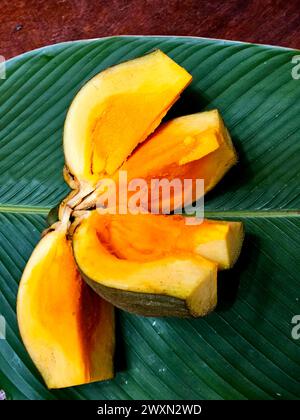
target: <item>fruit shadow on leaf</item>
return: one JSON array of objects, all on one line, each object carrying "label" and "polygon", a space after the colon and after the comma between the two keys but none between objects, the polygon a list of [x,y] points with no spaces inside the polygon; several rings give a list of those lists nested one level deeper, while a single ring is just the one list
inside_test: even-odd
[{"label": "fruit shadow on leaf", "polygon": [[218,303],[216,308],[216,312],[220,312],[229,310],[239,296],[239,288],[243,277],[243,273],[251,268],[251,261],[255,261],[259,252],[259,238],[251,234],[246,234],[241,253],[237,262],[232,269],[220,271],[218,274]]},{"label": "fruit shadow on leaf", "polygon": [[[236,148],[238,155],[238,162],[213,189],[213,190],[206,195],[205,200],[216,199],[224,194],[224,191],[230,191],[234,193],[243,185],[249,182],[254,175],[247,155],[244,151],[243,141],[233,135],[232,140]],[[185,115],[193,114],[199,112],[215,109],[216,107],[211,105],[211,98],[199,93],[199,90],[195,89],[191,86],[187,90],[183,92],[181,96],[175,104],[169,111],[163,120],[163,122]],[[225,121],[225,125],[228,126],[230,132],[231,132],[230,121]],[[223,116],[221,108],[220,110],[222,116]]]},{"label": "fruit shadow on leaf", "polygon": [[114,359],[115,373],[125,371],[127,370],[127,353],[126,355],[127,347],[124,339],[125,335],[124,329],[123,327],[124,323],[122,323],[121,316],[121,311],[117,309],[115,309],[115,327],[116,333],[115,354]]},{"label": "fruit shadow on leaf", "polygon": [[205,110],[210,102],[210,100],[203,95],[200,95],[198,91],[191,87],[184,91],[181,96],[175,104],[169,111],[163,121],[164,122],[171,119],[186,115],[197,113]]},{"label": "fruit shadow on leaf", "polygon": [[46,220],[49,227],[55,223],[59,220],[59,210],[60,204],[58,204],[50,210],[47,216]]},{"label": "fruit shadow on leaf", "polygon": [[[249,245],[247,253],[248,253],[248,267],[245,267],[245,277],[242,272],[241,286],[240,289],[239,294],[243,300],[247,302],[251,309],[249,313],[249,318],[251,315],[251,322],[255,325],[267,322],[266,320],[274,310],[276,310],[272,296],[273,278],[278,276],[278,267],[270,261],[271,263],[267,264],[268,257],[264,249],[264,238],[251,234],[247,234]],[[267,271],[265,268],[267,265]]]},{"label": "fruit shadow on leaf", "polygon": [[[214,188],[205,195],[205,202],[209,204],[210,201],[217,200],[223,196],[225,192],[226,193],[236,194],[241,187],[248,184],[254,176],[254,172],[252,171],[250,162],[245,152],[244,151],[242,141],[235,137],[233,137],[232,140],[237,152],[238,156],[238,161],[218,183]],[[230,210],[237,210],[235,209],[227,209]]]}]

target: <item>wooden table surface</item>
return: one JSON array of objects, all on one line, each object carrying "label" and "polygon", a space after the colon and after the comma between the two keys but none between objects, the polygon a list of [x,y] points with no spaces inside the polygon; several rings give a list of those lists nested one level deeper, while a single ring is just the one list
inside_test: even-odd
[{"label": "wooden table surface", "polygon": [[64,41],[127,34],[160,35],[186,35],[228,39],[285,46],[300,49],[300,0],[213,0],[209,1],[197,0],[0,0],[1,23],[0,28],[0,54],[7,59],[23,52],[47,45]]}]

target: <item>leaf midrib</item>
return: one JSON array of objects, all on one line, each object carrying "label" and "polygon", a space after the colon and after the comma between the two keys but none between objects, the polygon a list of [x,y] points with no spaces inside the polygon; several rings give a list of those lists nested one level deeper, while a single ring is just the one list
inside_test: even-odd
[{"label": "leaf midrib", "polygon": [[0,205],[0,213],[4,213],[29,214],[34,214],[47,215],[51,209],[50,207],[29,206],[6,205]]},{"label": "leaf midrib", "polygon": [[[230,210],[226,211],[205,211],[205,217],[233,217],[256,218],[267,217],[271,218],[284,217],[300,217],[300,210],[235,210],[231,211]],[[29,206],[5,205],[0,205],[0,213],[30,214],[47,215],[51,209],[51,207]]]}]

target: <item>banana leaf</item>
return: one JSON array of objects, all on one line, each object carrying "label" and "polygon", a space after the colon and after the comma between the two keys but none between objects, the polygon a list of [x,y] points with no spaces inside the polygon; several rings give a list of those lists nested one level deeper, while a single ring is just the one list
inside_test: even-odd
[{"label": "banana leaf", "polygon": [[[300,399],[300,338],[293,334],[293,318],[300,313],[300,82],[295,75],[295,58],[300,52],[289,49],[225,41],[184,37],[138,37],[115,37],[58,44],[27,53],[6,62],[6,79],[0,79],[0,319],[6,325],[5,338],[0,337],[0,387],[9,399],[283,399]],[[117,311],[117,335],[116,378],[111,381],[52,391],[47,389],[21,342],[16,320],[16,295],[22,271],[46,224],[46,214],[68,191],[62,177],[63,156],[62,149],[62,131],[66,112],[75,94],[86,81],[106,67],[144,54],[158,47],[193,74],[193,82],[166,118],[216,108],[220,110],[231,133],[239,155],[239,162],[205,199],[206,217],[244,221],[246,229],[246,238],[241,257],[234,269],[219,275],[219,303],[215,312],[204,318],[191,320],[145,318]]]}]

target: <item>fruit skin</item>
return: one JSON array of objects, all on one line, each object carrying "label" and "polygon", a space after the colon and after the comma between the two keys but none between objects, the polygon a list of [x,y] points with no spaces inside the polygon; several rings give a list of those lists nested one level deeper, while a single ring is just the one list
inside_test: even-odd
[{"label": "fruit skin", "polygon": [[[100,296],[118,308],[135,314],[150,317],[169,317],[192,318],[202,317],[207,315],[215,309],[217,302],[217,285],[216,268],[214,268],[213,274],[203,287],[204,293],[201,294],[205,301],[196,307],[193,307],[189,302],[195,299],[193,295],[182,299],[167,294],[134,292],[117,289],[113,287],[107,287],[91,279],[81,271],[82,277],[93,290]],[[162,275],[164,274],[162,269]]]},{"label": "fruit skin", "polygon": [[68,169],[75,179],[82,187],[95,186],[101,176],[110,176],[115,173],[137,145],[145,140],[157,127],[169,109],[192,79],[191,75],[160,50],[157,50],[144,56],[114,66],[103,71],[90,80],[78,93],[71,104],[65,121],[63,141],[66,164]]},{"label": "fruit skin", "polygon": [[66,229],[60,225],[45,235],[35,249],[27,264],[20,283],[17,300],[17,316],[20,332],[26,348],[49,388],[60,388],[83,384],[95,381],[111,379],[114,375],[113,368],[114,342],[114,310],[112,306],[95,294],[81,278],[74,261],[71,244],[66,237]]},{"label": "fruit skin", "polygon": [[[82,272],[81,273],[82,277],[86,282],[97,294],[117,307],[128,312],[147,317],[167,317],[190,318],[197,317],[197,314],[193,315],[185,300],[166,295],[146,293],[140,293],[115,289],[110,287],[107,287],[90,279]],[[201,313],[201,316],[205,316],[215,308],[217,301],[213,300],[210,307],[205,311]]]}]

